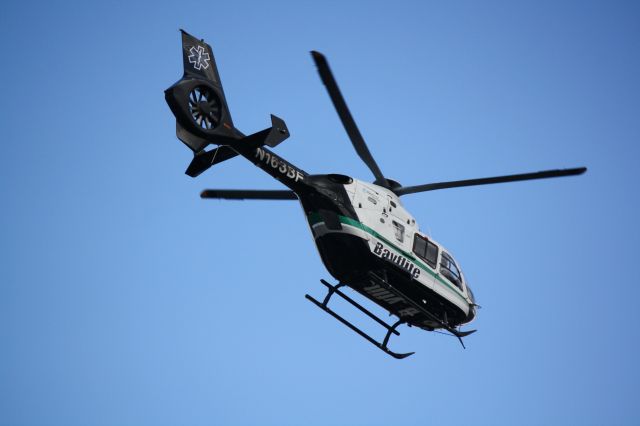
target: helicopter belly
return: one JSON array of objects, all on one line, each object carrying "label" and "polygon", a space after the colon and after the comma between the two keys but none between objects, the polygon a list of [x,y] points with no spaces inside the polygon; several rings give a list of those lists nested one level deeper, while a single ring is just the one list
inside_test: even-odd
[{"label": "helicopter belly", "polygon": [[[435,272],[410,253],[405,251],[354,218],[338,215],[339,227],[328,225],[319,215],[309,214],[309,221],[320,255],[329,272],[339,281],[349,283],[371,271],[382,270],[389,274],[390,278],[407,288],[411,288],[412,297],[426,304],[436,302],[442,306],[447,305],[447,310],[461,322],[469,315],[469,304],[464,296],[455,290],[445,285]],[[374,287],[361,286],[358,291],[391,311],[397,310],[393,303],[398,301],[383,291]]]}]

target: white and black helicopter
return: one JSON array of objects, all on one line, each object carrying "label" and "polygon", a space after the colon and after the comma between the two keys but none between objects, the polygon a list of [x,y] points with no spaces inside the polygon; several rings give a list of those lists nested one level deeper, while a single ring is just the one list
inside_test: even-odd
[{"label": "white and black helicopter", "polygon": [[[461,269],[448,250],[421,232],[415,219],[403,206],[399,198],[403,195],[448,188],[577,175],[586,172],[585,167],[495,177],[405,186],[385,177],[367,147],[348,109],[324,56],[316,51],[311,52],[321,77],[355,150],[374,175],[376,181],[369,183],[341,174],[309,174],[269,150],[290,137],[285,122],[271,114],[272,127],[247,136],[233,125],[211,46],[181,30],[184,73],[180,80],[165,91],[165,98],[176,119],[177,137],[194,152],[194,159],[185,171],[188,176],[195,177],[214,165],[241,155],[286,186],[289,190],[250,190],[208,189],[201,193],[201,198],[236,199],[299,200],[306,216],[322,260],[328,271],[339,283],[334,285],[322,280],[328,291],[322,302],[306,294],[309,300],[394,358],[404,358],[414,353],[395,353],[387,347],[392,334],[399,335],[398,326],[405,324],[430,331],[445,330],[460,339],[477,330],[461,331],[459,327],[475,319],[478,305]],[[340,296],[386,329],[386,334],[381,342],[376,340],[328,307],[332,295]],[[398,319],[394,324],[388,324],[341,290],[346,286],[382,307]]]}]

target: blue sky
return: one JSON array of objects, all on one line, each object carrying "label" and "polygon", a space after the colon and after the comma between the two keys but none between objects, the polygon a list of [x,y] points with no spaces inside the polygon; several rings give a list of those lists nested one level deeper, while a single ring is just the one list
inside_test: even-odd
[{"label": "blue sky", "polygon": [[[3,154],[0,158],[2,206],[0,217],[0,425],[288,425],[637,424],[639,285],[636,271],[639,233],[638,167],[640,131],[640,6],[630,1],[284,2],[3,2],[0,8]],[[223,163],[195,180],[183,174],[192,154],[175,138],[174,122],[162,92],[181,76],[179,27],[207,40],[213,47],[236,126],[248,134],[269,126],[269,112],[285,118],[292,135],[276,152],[308,172],[339,172],[369,180],[373,178],[352,149],[307,52],[314,49],[326,54],[360,129],[384,173],[406,185],[586,165],[590,170],[582,177],[447,190],[402,198],[424,230],[455,253],[482,307],[464,351],[453,338],[408,328],[392,344],[395,350],[418,352],[402,362],[389,358],[307,302],[303,294],[322,295],[319,278],[329,278],[316,253],[300,208],[292,202],[228,202],[201,200],[198,192],[205,187],[277,189],[279,184],[240,158]]]}]

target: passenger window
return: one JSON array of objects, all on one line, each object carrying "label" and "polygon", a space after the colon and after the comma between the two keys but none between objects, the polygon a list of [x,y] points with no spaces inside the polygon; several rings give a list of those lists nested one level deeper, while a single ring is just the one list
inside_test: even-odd
[{"label": "passenger window", "polygon": [[425,257],[430,264],[432,264],[434,269],[437,262],[438,251],[438,247],[436,245],[429,241],[427,241],[427,246],[426,255]]},{"label": "passenger window", "polygon": [[436,268],[438,252],[438,247],[432,242],[416,233],[414,239],[414,245],[413,249],[414,253],[429,264],[432,268]]},{"label": "passenger window", "polygon": [[426,252],[426,240],[422,238],[417,234],[415,236],[413,249],[414,253],[418,255],[420,257],[425,257],[423,256]]},{"label": "passenger window", "polygon": [[440,271],[442,274],[444,276],[461,290],[462,290],[462,282],[461,275],[458,268],[453,259],[447,252],[443,252],[440,264]]}]

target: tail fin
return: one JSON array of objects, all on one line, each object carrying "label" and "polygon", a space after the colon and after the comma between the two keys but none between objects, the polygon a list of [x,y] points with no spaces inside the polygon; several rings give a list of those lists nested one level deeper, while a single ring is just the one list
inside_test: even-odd
[{"label": "tail fin", "polygon": [[225,96],[211,46],[203,41],[197,39],[181,29],[182,37],[182,47],[184,74],[180,80],[165,91],[165,98],[176,118],[176,133],[178,138],[197,154],[211,143],[222,145],[227,138],[238,139],[244,136],[234,126]]},{"label": "tail fin", "polygon": [[[239,151],[258,148],[264,145],[274,147],[290,136],[284,120],[271,115],[272,127],[247,136],[234,127],[231,117],[211,46],[182,30],[183,77],[165,91],[165,98],[176,119],[176,136],[194,152],[194,158],[185,173],[190,176],[196,177],[213,165],[237,156]],[[205,150],[209,144],[219,145],[214,150]]]}]

